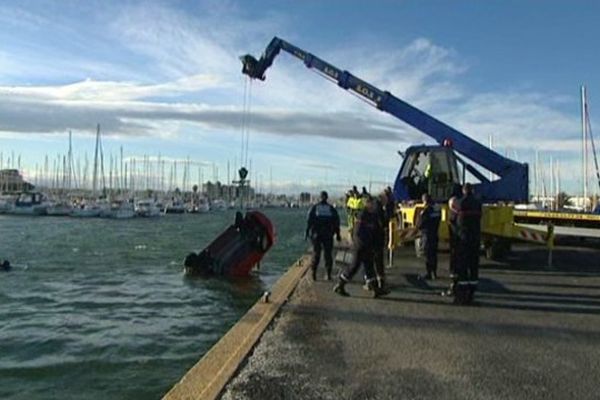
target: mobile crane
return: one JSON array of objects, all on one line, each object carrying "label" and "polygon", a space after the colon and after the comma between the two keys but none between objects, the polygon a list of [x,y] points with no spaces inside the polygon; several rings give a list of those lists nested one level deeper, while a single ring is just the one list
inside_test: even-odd
[{"label": "mobile crane", "polygon": [[[254,79],[264,80],[266,70],[270,67],[281,50],[289,53],[305,63],[307,67],[316,71],[342,88],[355,94],[380,110],[390,114],[436,140],[439,145],[422,145],[409,147],[404,154],[404,159],[394,185],[394,195],[398,201],[419,200],[422,193],[427,192],[438,202],[445,201],[451,196],[457,185],[464,183],[467,172],[480,182],[474,184],[474,190],[484,203],[505,202],[524,203],[528,201],[528,165],[507,158],[488,148],[448,125],[386,91],[380,89],[351,74],[347,70],[342,70],[278,37],[274,37],[259,60],[249,54],[241,57],[243,73]],[[473,163],[497,176],[497,180],[490,180]],[[462,167],[462,176],[459,176],[459,163]]]},{"label": "mobile crane", "polygon": [[[465,182],[467,172],[479,182],[473,184],[475,194],[486,204],[482,221],[482,237],[487,257],[500,258],[510,249],[510,242],[515,239],[533,240],[539,243],[550,243],[552,235],[543,236],[514,224],[512,206],[505,203],[528,203],[528,165],[507,158],[488,148],[448,125],[386,91],[380,89],[346,71],[342,70],[282,39],[274,36],[259,60],[249,54],[239,57],[243,65],[242,72],[252,79],[265,80],[265,73],[282,50],[302,61],[309,68],[317,72],[343,89],[351,92],[378,109],[397,118],[434,139],[439,145],[424,145],[410,146],[403,154],[403,160],[394,184],[394,196],[400,204],[401,228],[414,228],[420,206],[413,203],[420,200],[422,194],[428,192],[437,203],[444,204],[456,191],[458,186]],[[447,224],[440,224],[440,237],[448,237]],[[492,172],[499,179],[489,180],[484,171]],[[443,207],[442,218],[447,220],[447,209]]]}]

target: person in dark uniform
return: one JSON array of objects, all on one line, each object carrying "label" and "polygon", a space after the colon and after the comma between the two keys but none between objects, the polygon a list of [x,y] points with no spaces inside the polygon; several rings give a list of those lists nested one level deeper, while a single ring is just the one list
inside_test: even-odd
[{"label": "person in dark uniform", "polygon": [[456,274],[456,266],[459,261],[458,236],[457,218],[458,216],[458,196],[453,196],[448,200],[449,246],[449,277],[451,281],[450,287],[441,294],[445,296],[454,296]]},{"label": "person in dark uniform", "polygon": [[335,285],[334,290],[337,294],[344,296],[350,296],[345,289],[345,284],[349,282],[363,265],[367,284],[371,286],[375,298],[376,297],[389,293],[385,290],[380,288],[375,284],[376,278],[373,265],[374,259],[374,251],[379,231],[379,218],[374,199],[370,197],[366,199],[365,209],[360,213],[353,230],[353,260],[351,264],[345,268],[339,277],[339,282]]},{"label": "person in dark uniform", "polygon": [[421,231],[421,241],[425,257],[426,274],[421,276],[421,279],[428,280],[435,280],[437,277],[437,261],[438,239],[438,233],[441,216],[440,210],[436,208],[434,203],[430,195],[426,193],[421,196],[425,206],[425,207],[421,213],[417,228]]},{"label": "person in dark uniform", "polygon": [[386,201],[384,205],[384,207],[386,218],[388,222],[394,218],[396,210],[396,205],[391,187],[388,186],[384,191],[384,193],[386,197]]},{"label": "person in dark uniform", "polygon": [[458,236],[457,240],[458,250],[458,261],[456,265],[455,302],[459,304],[470,304],[473,300],[474,294],[478,285],[479,273],[479,254],[481,234],[481,226],[482,206],[480,201],[475,198],[471,185],[467,183],[463,187],[463,196],[458,202],[456,223]]},{"label": "person in dark uniform", "polygon": [[462,196],[462,185],[454,183],[452,191],[452,194],[448,202],[449,246],[449,276],[452,282],[449,290],[444,294],[449,295],[453,295],[454,291],[454,281],[456,274],[456,266],[459,261],[459,248],[457,219],[458,217],[458,201]]},{"label": "person in dark uniform", "polygon": [[308,214],[307,225],[305,237],[311,239],[313,247],[313,256],[311,266],[313,280],[316,280],[316,273],[322,250],[324,254],[326,271],[326,280],[332,280],[331,276],[333,264],[333,236],[336,236],[337,241],[341,241],[340,228],[340,220],[336,209],[327,202],[328,196],[327,191],[322,191],[320,195],[320,202],[312,206]]},{"label": "person in dark uniform", "polygon": [[[374,264],[376,275],[377,285],[380,289],[384,289],[385,285],[385,271],[384,256],[386,244],[386,235],[389,219],[385,209],[387,202],[387,196],[385,192],[381,192],[379,199],[374,200],[376,205],[375,207],[378,218],[377,217],[378,224],[374,240]],[[370,286],[367,282],[366,288],[370,288]]]}]

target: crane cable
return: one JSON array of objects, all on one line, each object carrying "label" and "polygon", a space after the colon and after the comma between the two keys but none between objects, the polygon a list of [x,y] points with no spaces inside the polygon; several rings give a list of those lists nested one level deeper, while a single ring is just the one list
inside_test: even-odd
[{"label": "crane cable", "polygon": [[249,144],[250,134],[251,112],[252,86],[252,81],[250,77],[246,77],[244,84],[243,102],[242,113],[241,135],[241,139],[240,166],[247,166],[248,162]]},{"label": "crane cable", "polygon": [[247,105],[248,79],[244,79],[243,103],[242,108],[241,131],[241,140],[240,163],[240,167],[243,167],[244,161],[245,140],[246,120],[247,112],[246,114]]},{"label": "crane cable", "polygon": [[244,160],[245,165],[248,165],[249,144],[250,134],[250,129],[252,118],[252,79],[248,77],[248,93],[247,112],[246,135],[246,141],[245,145],[246,149],[245,158],[245,162]]}]

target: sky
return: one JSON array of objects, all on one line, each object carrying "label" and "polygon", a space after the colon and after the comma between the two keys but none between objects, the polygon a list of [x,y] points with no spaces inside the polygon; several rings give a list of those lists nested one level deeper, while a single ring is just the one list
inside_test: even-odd
[{"label": "sky", "polygon": [[[581,142],[580,85],[586,85],[592,126],[598,126],[600,97],[599,52],[593,47],[600,34],[600,3],[592,1],[312,1],[20,1],[0,0],[0,150],[3,166],[20,156],[23,173],[30,178],[48,155],[52,160],[67,152],[69,130],[73,133],[74,155],[80,162],[93,157],[96,125],[100,123],[105,157],[116,156],[122,146],[127,159],[161,156],[163,160],[192,160],[206,178],[227,181],[227,164],[231,173],[245,161],[252,163],[251,179],[267,191],[329,190],[340,191],[353,184],[391,185],[402,161],[397,152],[412,144],[432,143],[432,139],[395,118],[377,110],[309,70],[289,54],[280,54],[263,81],[248,82],[241,73],[240,54],[260,55],[273,36],[280,37],[414,105],[487,145],[492,136],[495,151],[533,165],[537,150],[546,187],[550,188],[550,158],[559,162],[561,187],[574,193],[581,190]],[[532,177],[530,192],[541,191],[542,182]],[[248,156],[242,150],[243,131],[248,133]]]}]

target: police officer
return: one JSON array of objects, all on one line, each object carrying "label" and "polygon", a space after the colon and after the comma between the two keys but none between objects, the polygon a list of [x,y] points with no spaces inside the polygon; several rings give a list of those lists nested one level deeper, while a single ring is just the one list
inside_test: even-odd
[{"label": "police officer", "polygon": [[479,254],[481,230],[480,226],[482,211],[482,206],[479,200],[477,200],[473,194],[472,186],[467,182],[463,187],[463,196],[458,202],[456,223],[458,236],[457,240],[458,250],[458,260],[456,267],[455,302],[459,304],[469,304],[473,301],[474,293],[478,285],[479,259]]},{"label": "police officer", "polygon": [[426,274],[421,276],[421,279],[430,280],[435,280],[437,277],[437,260],[438,238],[438,233],[441,216],[440,210],[436,208],[434,203],[430,195],[426,193],[422,195],[422,201],[424,202],[425,206],[420,215],[418,226],[417,226],[421,233],[421,241],[425,256]]},{"label": "police officer", "polygon": [[380,289],[376,283],[375,271],[373,266],[374,258],[374,253],[379,227],[378,215],[374,199],[370,198],[366,199],[364,210],[360,214],[356,222],[353,232],[353,259],[352,264],[346,267],[339,277],[339,282],[335,285],[334,290],[337,294],[344,296],[350,296],[345,289],[345,284],[349,282],[354,276],[362,265],[364,268],[367,284],[371,287],[374,297],[378,297],[387,293],[387,291]]},{"label": "police officer", "polygon": [[316,280],[316,271],[320,260],[321,250],[324,254],[327,280],[332,280],[331,276],[333,264],[333,236],[336,236],[337,241],[341,241],[339,216],[336,209],[327,202],[328,196],[327,191],[322,191],[320,195],[320,202],[312,206],[308,214],[307,225],[305,237],[311,239],[313,246],[313,256],[311,266],[313,280]]}]

